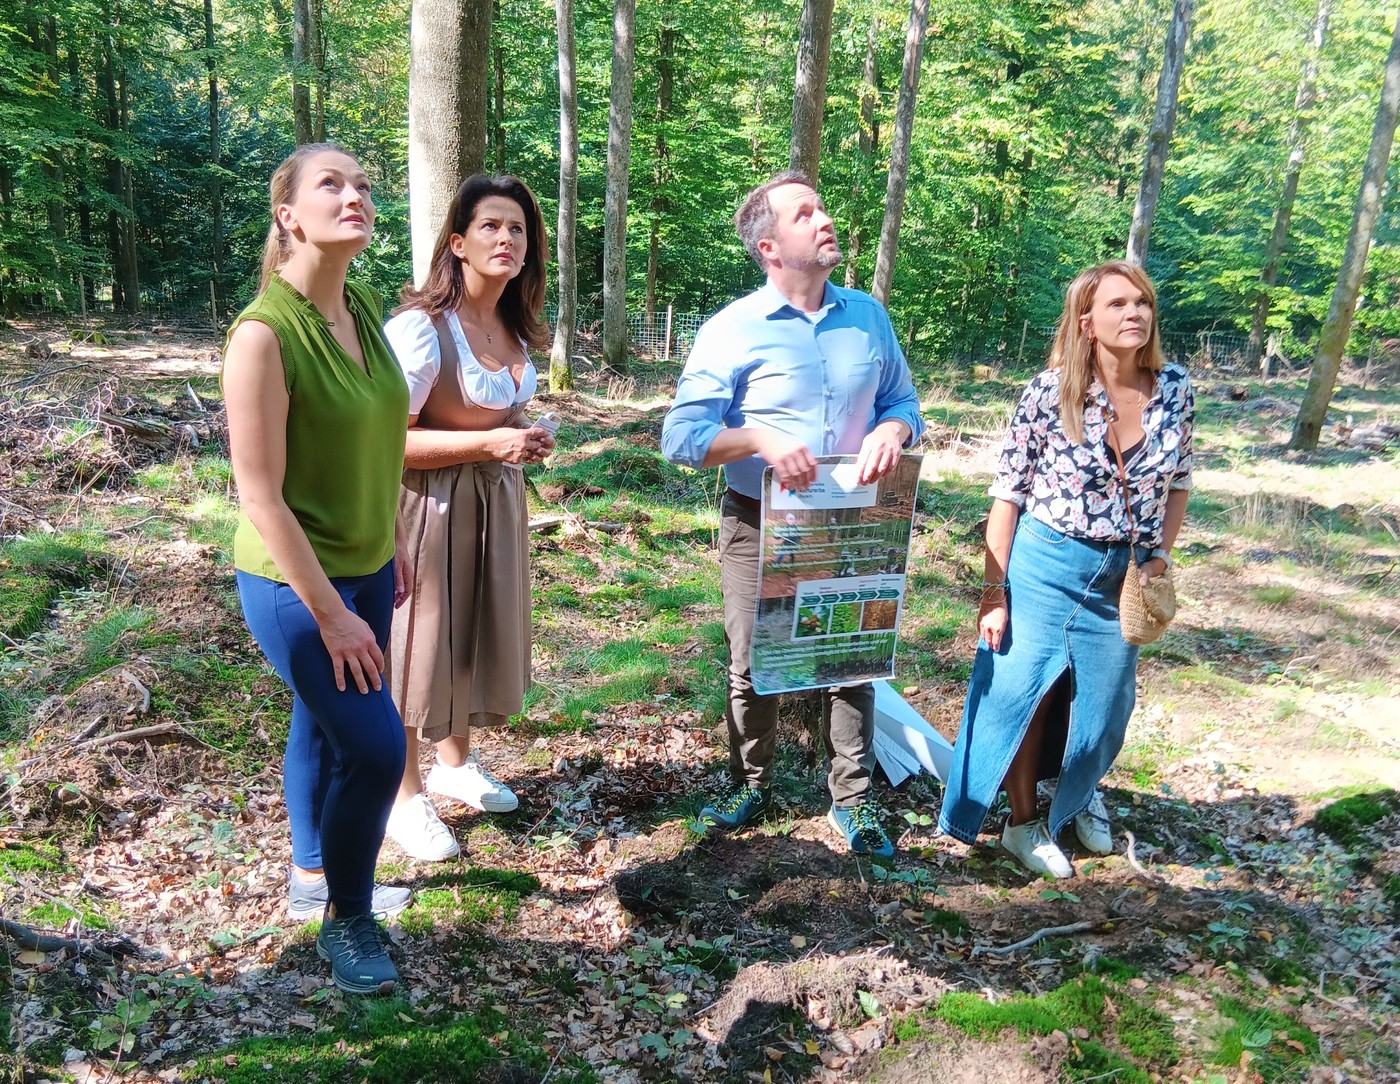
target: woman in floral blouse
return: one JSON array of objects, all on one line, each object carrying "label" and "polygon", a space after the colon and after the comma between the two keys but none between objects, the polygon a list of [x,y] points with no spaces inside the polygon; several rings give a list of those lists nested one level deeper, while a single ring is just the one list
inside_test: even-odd
[{"label": "woman in floral blouse", "polygon": [[[979,643],[940,817],[940,830],[973,843],[999,790],[1006,789],[1012,814],[1002,834],[1003,845],[1031,870],[1062,878],[1074,871],[1055,839],[1072,819],[1081,845],[1095,854],[1111,854],[1114,843],[1098,784],[1121,748],[1135,699],[1137,648],[1122,640],[1117,604],[1124,576],[1131,573],[1130,538],[1136,540],[1143,576],[1159,574],[1169,563],[1191,488],[1193,395],[1185,368],[1163,362],[1157,327],[1155,289],[1142,269],[1118,260],[1089,269],[1070,283],[1047,369],[1031,380],[1014,414],[990,495],[994,498],[986,529],[985,573],[978,616]],[[1058,777],[1047,820],[1037,808],[1037,782]],[[1123,455],[1132,514],[1129,526],[1114,447]]]}]

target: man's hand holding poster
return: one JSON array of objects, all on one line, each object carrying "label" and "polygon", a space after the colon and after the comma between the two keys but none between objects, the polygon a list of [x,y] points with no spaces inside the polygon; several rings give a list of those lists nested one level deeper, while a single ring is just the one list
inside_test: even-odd
[{"label": "man's hand holding poster", "polygon": [[783,490],[769,469],[764,473],[762,523],[761,582],[752,645],[752,678],[755,689],[764,694],[869,681],[893,676],[894,650],[906,583],[906,572],[921,457],[905,455],[892,473],[872,484],[858,484],[854,456],[819,457],[817,480],[804,491]]}]

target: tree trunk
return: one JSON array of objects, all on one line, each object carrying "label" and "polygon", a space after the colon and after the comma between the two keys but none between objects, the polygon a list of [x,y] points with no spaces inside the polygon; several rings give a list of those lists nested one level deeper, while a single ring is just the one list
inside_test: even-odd
[{"label": "tree trunk", "polygon": [[[122,231],[122,276],[126,312],[134,315],[142,310],[139,287],[137,243],[136,244],[137,219],[135,214],[133,172],[128,161],[123,160],[120,167],[123,214]],[[124,138],[129,134],[128,75],[124,62],[118,70],[119,126]]]},{"label": "tree trunk", "polygon": [[1397,18],[1383,76],[1381,97],[1341,268],[1320,338],[1317,353],[1289,447],[1295,450],[1316,449],[1350,330],[1369,249],[1379,209],[1400,107],[1400,18]]},{"label": "tree trunk", "polygon": [[1165,163],[1172,135],[1193,5],[1193,0],[1174,0],[1172,17],[1166,42],[1162,72],[1158,85],[1155,111],[1148,137],[1141,180],[1134,210],[1126,254],[1126,261],[1144,267],[1147,258],[1152,224],[1161,188]]},{"label": "tree trunk", "polygon": [[887,185],[885,211],[871,293],[882,304],[886,302],[892,281],[894,264],[905,199],[910,146],[916,101],[929,14],[929,0],[912,0],[905,45],[900,93],[891,145],[891,157]]},{"label": "tree trunk", "polygon": [[878,42],[878,12],[872,11],[869,19],[860,93],[860,125],[858,144],[861,162],[852,198],[845,268],[844,284],[847,289],[858,289],[860,285],[859,257],[864,250],[867,233],[867,217],[865,205],[865,189],[873,171],[875,155],[878,149],[879,125],[877,109],[879,96]]},{"label": "tree trunk", "polygon": [[560,92],[560,164],[558,218],[556,240],[558,267],[558,307],[554,338],[550,358],[549,384],[552,392],[571,390],[574,384],[572,363],[577,312],[576,228],[577,216],[578,130],[573,0],[555,0],[558,41],[558,61]]},{"label": "tree trunk", "polygon": [[[137,312],[139,308],[139,291],[135,276],[134,245],[130,243],[129,221],[123,221],[129,213],[129,195],[128,170],[114,148],[109,148],[107,187],[110,198],[107,228],[109,257],[111,269],[113,311]],[[119,143],[124,129],[124,84],[119,97],[117,70],[117,45],[113,36],[109,35],[104,40],[102,63],[99,76],[105,101],[105,126],[114,143]]]},{"label": "tree trunk", "polygon": [[[77,196],[78,238],[83,254],[77,270],[78,308],[85,317],[95,298],[94,283],[84,270],[88,256],[93,250],[91,206],[88,185],[90,158],[80,154],[74,157],[74,168]],[[86,48],[80,49],[78,44],[71,39],[67,58],[72,98],[70,106],[76,114],[90,108],[81,78],[80,57],[89,58],[92,50]]]},{"label": "tree trunk", "polygon": [[834,0],[804,0],[797,58],[790,149],[790,168],[805,173],[815,185],[818,178],[822,124],[825,103],[831,29]]},{"label": "tree trunk", "polygon": [[633,110],[635,0],[615,0],[608,143],[606,164],[607,182],[605,202],[603,290],[603,362],[619,374],[628,370],[626,323],[626,244],[631,131]]},{"label": "tree trunk", "polygon": [[223,266],[223,224],[222,185],[220,169],[221,147],[219,92],[213,14],[213,0],[203,0],[206,61],[208,79],[210,207],[210,269],[216,324],[224,311],[226,300],[222,278]]},{"label": "tree trunk", "polygon": [[1309,46],[1295,98],[1295,108],[1289,131],[1289,156],[1282,190],[1260,277],[1261,288],[1256,298],[1250,335],[1246,351],[1246,366],[1251,369],[1258,365],[1263,352],[1271,303],[1270,290],[1276,283],[1279,263],[1288,238],[1289,227],[1305,153],[1306,133],[1315,104],[1319,57],[1324,43],[1330,14],[1331,0],[1319,0]]},{"label": "tree trunk", "polygon": [[409,110],[409,163],[410,215],[415,283],[421,284],[426,276],[434,244],[455,191],[466,177],[485,169],[487,90],[492,0],[414,0],[411,18],[411,53]]},{"label": "tree trunk", "polygon": [[[492,122],[493,164],[494,170],[498,175],[506,172],[506,138],[504,117],[505,113],[505,68],[502,42],[498,37],[492,49],[493,73],[493,118]],[[493,19],[499,18],[499,0],[496,0]]]},{"label": "tree trunk", "polygon": [[645,318],[648,328],[654,327],[657,302],[657,288],[659,272],[660,227],[663,218],[669,208],[663,188],[669,179],[669,151],[666,135],[666,128],[672,107],[674,72],[673,58],[676,32],[663,15],[663,21],[658,33],[656,131],[654,151],[653,193],[650,205],[650,226],[645,305]]},{"label": "tree trunk", "polygon": [[314,129],[310,91],[307,81],[311,68],[311,55],[314,30],[312,8],[312,0],[293,0],[292,64],[292,92],[295,142],[299,145],[314,141]]},{"label": "tree trunk", "polygon": [[[52,157],[43,164],[43,172],[49,185],[49,192],[46,206],[50,241],[53,255],[55,279],[59,286],[59,300],[61,304],[72,304],[75,300],[66,256],[67,240],[67,216],[65,200],[66,180],[65,156],[63,150],[56,149],[46,152]],[[60,107],[59,96],[62,83],[62,72],[59,61],[57,23],[51,15],[44,20],[43,46],[54,104]]]},{"label": "tree trunk", "polygon": [[325,53],[325,33],[323,19],[323,0],[309,0],[310,25],[309,29],[310,61],[314,90],[312,106],[312,134],[314,142],[326,141],[325,110],[325,99],[327,87],[327,69]]}]

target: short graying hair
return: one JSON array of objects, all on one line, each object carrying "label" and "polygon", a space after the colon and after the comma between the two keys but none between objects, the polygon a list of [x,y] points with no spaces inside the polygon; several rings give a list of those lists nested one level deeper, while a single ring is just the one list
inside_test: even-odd
[{"label": "short graying hair", "polygon": [[749,192],[735,215],[735,225],[740,238],[748,252],[762,270],[766,270],[766,264],[758,248],[759,241],[764,238],[771,238],[776,218],[769,196],[772,190],[791,184],[799,184],[815,189],[813,182],[805,173],[797,170],[789,170],[779,173]]}]

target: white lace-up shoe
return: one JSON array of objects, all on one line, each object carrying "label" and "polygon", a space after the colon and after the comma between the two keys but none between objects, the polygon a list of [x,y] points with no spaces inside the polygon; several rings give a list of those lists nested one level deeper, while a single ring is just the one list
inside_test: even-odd
[{"label": "white lace-up shoe", "polygon": [[1017,826],[1006,824],[1002,836],[1002,845],[1009,851],[1027,868],[1036,874],[1048,874],[1057,878],[1072,877],[1074,870],[1068,859],[1051,837],[1046,824],[1042,819]]},{"label": "white lace-up shoe", "polygon": [[1086,849],[1095,854],[1108,855],[1114,853],[1114,846],[1110,822],[1104,801],[1100,792],[1096,790],[1086,810],[1075,816],[1074,823],[1077,838]]},{"label": "white lace-up shoe", "polygon": [[427,775],[426,786],[429,791],[459,800],[481,811],[495,813],[511,812],[518,808],[518,798],[508,787],[480,765],[474,755],[469,755],[461,766],[451,768],[437,761]]},{"label": "white lace-up shoe", "polygon": [[397,802],[392,809],[386,828],[386,835],[413,858],[425,861],[441,861],[459,855],[459,846],[451,830],[442,822],[428,796],[421,793],[405,801]]}]

